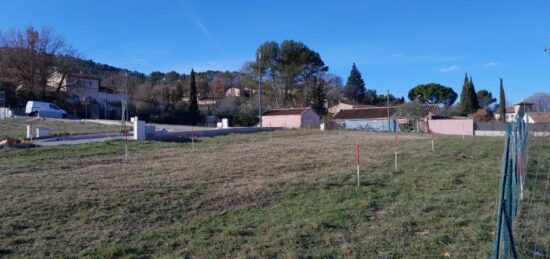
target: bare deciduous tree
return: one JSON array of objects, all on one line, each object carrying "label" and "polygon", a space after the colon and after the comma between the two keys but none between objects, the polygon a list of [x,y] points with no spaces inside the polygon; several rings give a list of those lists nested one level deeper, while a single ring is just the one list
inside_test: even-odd
[{"label": "bare deciduous tree", "polygon": [[38,29],[28,25],[24,30],[12,29],[6,32],[0,34],[0,46],[2,53],[4,66],[11,68],[15,73],[14,77],[19,84],[31,91],[40,90],[41,97],[46,99],[46,91],[48,84],[48,80],[54,71],[55,65],[62,64],[63,58],[70,56],[74,56],[75,52],[65,41],[62,36],[55,34],[52,29],[46,27]]},{"label": "bare deciduous tree", "polygon": [[533,106],[534,111],[543,112],[550,112],[550,93],[540,92],[534,94],[527,98],[527,100],[533,103],[534,103],[534,108]]}]

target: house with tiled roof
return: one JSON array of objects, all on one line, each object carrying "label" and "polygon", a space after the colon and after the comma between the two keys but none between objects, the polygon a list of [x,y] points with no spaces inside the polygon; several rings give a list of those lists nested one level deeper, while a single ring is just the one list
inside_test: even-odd
[{"label": "house with tiled roof", "polygon": [[363,108],[376,108],[377,106],[368,105],[356,104],[351,104],[340,102],[338,104],[328,108],[328,112],[332,114],[335,114],[342,110],[347,110]]},{"label": "house with tiled roof", "polygon": [[[506,122],[512,122],[516,120],[518,118],[523,118],[526,112],[527,113],[532,112],[533,110],[534,103],[533,103],[526,101],[522,101],[512,106],[514,107],[510,107],[506,108]],[[499,120],[501,115],[497,112],[495,112],[495,120]]]},{"label": "house with tiled roof", "polygon": [[69,97],[68,101],[74,104],[87,100],[91,103],[88,108],[88,113],[89,117],[94,118],[105,117],[114,118],[118,117],[121,111],[120,101],[122,101],[123,95],[115,90],[117,89],[107,88],[101,85],[101,81],[99,77],[91,75],[87,75],[82,73],[62,73],[55,71],[47,80],[48,90],[55,91],[66,92]]},{"label": "house with tiled roof", "polygon": [[395,107],[375,107],[371,108],[364,108],[345,110],[341,110],[334,115],[332,119],[337,124],[346,129],[373,131],[396,131],[399,123],[396,113],[397,111]]},{"label": "house with tiled roof", "polygon": [[262,116],[262,126],[265,127],[298,128],[318,128],[320,124],[320,119],[316,112],[309,107],[303,108],[276,109],[265,111]]},{"label": "house with tiled roof", "polygon": [[395,107],[377,107],[373,108],[363,108],[346,110],[342,110],[335,114],[333,117],[334,120],[342,120],[349,119],[347,120],[358,119],[388,119],[388,117],[393,118],[396,112]]},{"label": "house with tiled roof", "polygon": [[525,118],[524,118],[527,123],[550,123],[550,112],[527,112]]}]

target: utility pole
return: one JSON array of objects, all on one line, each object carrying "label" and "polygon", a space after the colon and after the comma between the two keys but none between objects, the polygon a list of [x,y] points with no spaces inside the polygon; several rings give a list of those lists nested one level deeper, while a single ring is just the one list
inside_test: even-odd
[{"label": "utility pole", "polygon": [[107,119],[107,91],[105,91],[104,96],[104,119]]},{"label": "utility pole", "polygon": [[126,132],[126,122],[128,118],[128,110],[127,112],[128,106],[128,74],[126,71],[125,75],[124,88],[124,93],[123,93],[121,105],[122,105],[121,110],[122,110],[121,123],[122,131],[125,132]]},{"label": "utility pole", "polygon": [[387,91],[387,111],[388,127],[388,132],[392,131],[391,130],[390,123],[390,108],[389,97],[389,93],[390,93],[388,89]]},{"label": "utility pole", "polygon": [[125,100],[126,98],[125,107],[125,120],[129,120],[129,116],[128,105],[129,101],[128,88],[128,74],[126,71],[125,78]]},{"label": "utility pole", "polygon": [[[123,129],[125,140],[125,163],[129,162],[128,161],[128,130],[126,127],[126,122],[128,119],[128,74],[126,71],[125,75],[124,98],[125,99],[124,104],[123,124]],[[134,129],[134,131],[136,130],[138,129]]]},{"label": "utility pole", "polygon": [[258,67],[259,81],[258,100],[258,105],[259,113],[258,111],[259,117],[259,127],[261,128],[263,127],[262,122],[262,97],[261,78],[261,74],[262,76],[261,69],[261,51],[258,55]]}]

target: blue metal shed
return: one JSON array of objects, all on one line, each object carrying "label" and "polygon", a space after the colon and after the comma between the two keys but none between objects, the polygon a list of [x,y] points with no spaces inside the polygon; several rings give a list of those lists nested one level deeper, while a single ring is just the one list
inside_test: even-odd
[{"label": "blue metal shed", "polygon": [[388,120],[371,120],[367,119],[359,120],[344,120],[344,124],[346,129],[355,130],[374,131],[387,132],[389,127],[389,131],[395,132],[397,127],[397,121],[393,119],[390,120],[389,126],[388,125]]}]

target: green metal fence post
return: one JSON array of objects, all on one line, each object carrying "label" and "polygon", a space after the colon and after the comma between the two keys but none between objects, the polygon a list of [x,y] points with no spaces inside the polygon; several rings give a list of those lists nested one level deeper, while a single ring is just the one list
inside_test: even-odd
[{"label": "green metal fence post", "polygon": [[496,225],[497,231],[495,240],[494,245],[493,254],[493,258],[500,259],[501,252],[500,248],[501,248],[503,232],[503,216],[502,209],[505,196],[505,191],[506,173],[508,165],[509,155],[510,136],[511,128],[509,124],[506,129],[504,149],[501,167],[501,177],[497,207],[498,207],[497,212],[497,220]]}]

